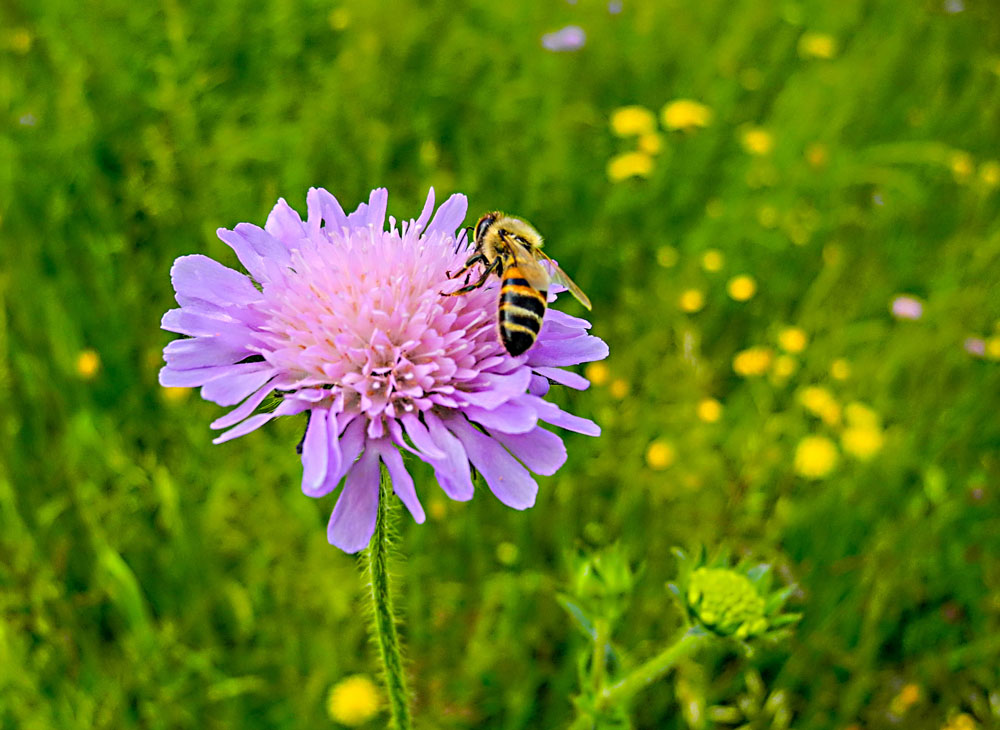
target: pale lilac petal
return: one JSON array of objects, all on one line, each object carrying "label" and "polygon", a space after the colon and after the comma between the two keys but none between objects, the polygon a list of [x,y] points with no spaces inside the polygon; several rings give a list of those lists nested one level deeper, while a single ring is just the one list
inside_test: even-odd
[{"label": "pale lilac petal", "polygon": [[348,225],[347,217],[342,207],[337,199],[325,189],[310,188],[307,195],[308,217],[310,226],[315,226],[315,231],[319,231],[321,220],[328,231],[340,234]]},{"label": "pale lilac petal", "polygon": [[577,390],[585,390],[590,386],[590,382],[584,377],[572,372],[560,369],[548,367],[536,367],[534,372],[552,381]]},{"label": "pale lilac petal", "polygon": [[429,433],[426,426],[420,421],[418,417],[412,414],[407,414],[400,419],[405,429],[407,435],[413,443],[417,450],[428,457],[440,459],[445,457],[445,453],[437,447]]},{"label": "pale lilac petal", "polygon": [[235,305],[247,305],[261,300],[261,296],[248,277],[205,256],[198,254],[179,257],[174,263],[171,269],[171,280],[177,295],[177,301],[184,307],[188,299],[202,300],[223,307]]},{"label": "pale lilac petal", "polygon": [[530,402],[524,402],[517,400],[512,400],[504,403],[492,410],[487,410],[471,406],[464,409],[466,416],[472,421],[489,429],[498,429],[508,433],[522,433],[530,431],[536,427],[538,418],[536,410]]},{"label": "pale lilac petal", "polygon": [[347,227],[350,229],[359,229],[367,227],[369,212],[369,207],[367,203],[361,203],[354,211],[347,216]]},{"label": "pale lilac petal", "polygon": [[266,363],[251,363],[241,366],[247,369],[237,374],[231,374],[223,378],[216,378],[202,385],[201,394],[203,398],[224,406],[236,405],[253,393],[274,377],[274,370]]},{"label": "pale lilac petal", "polygon": [[589,330],[592,326],[588,320],[569,315],[557,309],[549,308],[546,311],[540,338],[545,331],[546,327],[558,327],[570,330]]},{"label": "pale lilac petal", "polygon": [[240,405],[225,415],[217,419],[210,424],[210,428],[217,430],[229,427],[241,421],[251,415],[254,411],[266,398],[273,390],[273,382],[270,382],[248,398]]},{"label": "pale lilac petal", "polygon": [[553,425],[589,436],[599,436],[601,432],[600,427],[592,421],[567,413],[553,404],[538,398],[535,403],[540,420]]},{"label": "pale lilac petal", "polygon": [[550,388],[550,383],[548,379],[539,375],[533,373],[529,385],[528,392],[532,395],[541,397],[547,394]]},{"label": "pale lilac petal", "polygon": [[264,228],[267,233],[282,243],[285,247],[290,249],[298,247],[299,243],[307,234],[307,230],[298,212],[290,207],[284,198],[280,198],[269,215]]},{"label": "pale lilac petal", "polygon": [[491,435],[504,446],[531,471],[540,475],[551,476],[564,464],[567,458],[567,452],[563,441],[559,436],[541,427],[537,427],[529,433],[513,434],[496,431],[490,431]]},{"label": "pale lilac petal", "polygon": [[243,322],[228,317],[214,316],[189,309],[180,308],[168,310],[161,319],[161,329],[190,336],[216,336],[225,333],[232,337],[244,337],[248,342],[253,335]]},{"label": "pale lilac petal", "polygon": [[361,458],[347,474],[344,487],[332,513],[327,530],[328,542],[348,553],[355,553],[367,547],[374,532],[379,498],[379,462],[377,450],[366,449]]},{"label": "pale lilac petal", "polygon": [[[338,467],[334,470],[332,452],[334,447],[331,447],[331,457],[328,467],[325,482],[312,496],[322,496],[333,491],[341,480],[354,464],[365,443],[365,424],[363,418],[354,418],[346,427],[337,444],[337,449],[340,455]],[[336,429],[331,429],[331,445],[336,440],[332,432]]]},{"label": "pale lilac petal", "polygon": [[487,387],[482,390],[473,392],[467,391],[461,393],[462,398],[467,404],[488,410],[492,410],[508,400],[516,397],[526,391],[531,377],[531,371],[527,368],[522,367],[508,375],[501,375],[490,373],[484,373],[476,382]]},{"label": "pale lilac petal", "polygon": [[[287,264],[289,260],[289,251],[282,244],[258,227],[240,222],[233,231],[222,228],[217,230],[218,237],[233,249],[242,265],[257,282],[265,283],[271,280],[273,271],[277,263]],[[273,259],[264,253],[276,254]]]},{"label": "pale lilac petal", "polygon": [[436,233],[446,237],[451,237],[464,220],[467,212],[468,202],[466,196],[461,194],[453,194],[446,202],[442,204],[424,233],[427,238]]},{"label": "pale lilac petal", "polygon": [[512,508],[522,510],[534,505],[538,488],[537,484],[526,469],[494,439],[476,429],[462,415],[448,421],[448,427],[463,444],[471,462],[483,476],[491,490],[500,501]]},{"label": "pale lilac petal", "polygon": [[159,372],[159,385],[166,387],[198,387],[215,379],[227,377],[231,375],[237,375],[245,371],[246,365],[237,364],[213,367],[207,367],[185,370],[177,370],[165,365]]},{"label": "pale lilac petal", "polygon": [[252,416],[233,428],[221,434],[212,441],[213,444],[220,444],[247,434],[259,428],[277,416],[275,413],[260,413]]},{"label": "pale lilac petal", "polygon": [[243,338],[242,344],[238,338],[223,337],[200,337],[176,340],[168,344],[164,350],[164,359],[171,368],[179,370],[187,370],[205,367],[234,364],[250,355],[256,354],[247,349],[248,338]]},{"label": "pale lilac petal", "polygon": [[442,460],[429,460],[435,471],[435,476],[439,485],[449,498],[458,501],[466,501],[472,498],[474,490],[468,456],[460,441],[446,427],[436,415],[428,414],[426,418],[428,430],[438,448],[446,455]]},{"label": "pale lilac petal", "polygon": [[310,496],[322,486],[326,477],[330,450],[328,432],[328,409],[322,408],[315,408],[310,411],[308,424],[303,442],[302,455],[303,472],[302,487],[303,492]]},{"label": "pale lilac petal", "polygon": [[426,201],[420,215],[414,223],[414,230],[418,232],[422,231],[429,221],[434,208],[435,197],[434,188],[430,187]]},{"label": "pale lilac petal", "polygon": [[388,194],[386,188],[379,188],[372,191],[369,199],[367,224],[373,227],[377,230],[382,231],[385,226],[385,216],[387,208],[387,202]]},{"label": "pale lilac petal", "polygon": [[588,335],[569,339],[540,341],[528,352],[529,364],[534,368],[549,366],[560,367],[604,359],[609,355],[608,345],[598,337]]},{"label": "pale lilac petal", "polygon": [[383,440],[372,443],[378,451],[391,479],[393,490],[407,508],[417,523],[422,524],[425,520],[425,514],[416,493],[412,477],[406,469],[402,458],[396,446],[388,441]]},{"label": "pale lilac petal", "polygon": [[581,27],[574,25],[569,25],[557,31],[543,35],[541,41],[543,47],[549,51],[558,52],[566,52],[578,50],[586,43],[586,36],[585,32]]}]

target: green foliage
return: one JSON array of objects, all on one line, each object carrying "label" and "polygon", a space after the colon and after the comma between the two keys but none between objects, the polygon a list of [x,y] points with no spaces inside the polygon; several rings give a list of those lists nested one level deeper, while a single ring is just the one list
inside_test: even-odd
[{"label": "green foliage", "polygon": [[[568,465],[542,483],[536,507],[523,513],[503,508],[484,488],[471,503],[448,503],[422,466],[413,470],[430,518],[423,527],[401,518],[399,602],[417,719],[434,728],[556,728],[571,722],[582,636],[559,604],[566,551],[618,543],[643,568],[614,639],[640,662],[653,655],[684,621],[662,588],[677,573],[670,546],[725,543],[774,564],[780,583],[800,586],[791,606],[805,615],[791,642],[751,660],[766,688],[748,689],[746,665],[721,652],[679,667],[677,692],[647,692],[633,713],[636,728],[728,727],[697,708],[730,707],[745,697],[768,718],[767,697],[780,696],[781,727],[938,727],[964,711],[984,727],[1000,721],[995,696],[1000,687],[1000,418],[1000,193],[995,130],[1000,129],[1000,17],[987,2],[950,14],[939,1],[630,2],[616,15],[602,2],[284,2],[100,3],[13,0],[0,6],[0,470],[0,728],[311,728],[328,726],[326,694],[344,676],[377,671],[358,607],[362,588],[354,560],[326,544],[324,526],[334,500],[304,498],[294,449],[305,423],[291,418],[221,447],[208,443],[218,407],[156,385],[161,349],[172,337],[157,327],[173,298],[167,271],[175,256],[197,251],[237,265],[213,230],[245,220],[261,223],[279,195],[301,209],[308,185],[326,186],[348,206],[384,184],[396,217],[417,215],[428,187],[470,195],[470,217],[492,207],[518,211],[539,227],[553,255],[593,299],[595,329],[613,353],[590,391],[555,396],[605,428],[601,439],[568,436]],[[664,130],[648,176],[610,182],[607,163],[640,143],[610,132],[614,109],[635,103],[655,111],[681,97],[712,109],[707,128]],[[807,480],[795,453],[808,436],[823,436],[837,457]],[[587,31],[586,47],[559,55],[542,50],[539,37],[570,22]],[[921,320],[894,320],[889,302],[903,292],[924,302]],[[758,346],[763,375],[738,376],[732,359]],[[727,280],[752,275],[758,290],[747,302],[728,297]],[[804,350],[779,353],[780,333],[794,325],[808,336]],[[748,154],[743,134],[758,127],[771,136],[768,154]],[[810,409],[801,395],[806,385],[826,388],[834,407]],[[876,424],[847,421],[853,401],[877,413]],[[833,38],[832,58],[818,57],[806,33]],[[691,288],[705,297],[700,311],[684,311],[677,302]],[[699,418],[699,401],[711,397],[722,405],[717,420]],[[967,337],[986,339],[983,357],[962,349]],[[701,265],[709,249],[722,254],[721,270]]]}]

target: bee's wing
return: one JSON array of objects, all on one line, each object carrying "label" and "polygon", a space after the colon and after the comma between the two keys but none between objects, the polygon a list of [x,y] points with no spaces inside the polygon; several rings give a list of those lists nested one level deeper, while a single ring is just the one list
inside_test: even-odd
[{"label": "bee's wing", "polygon": [[545,259],[549,264],[552,270],[550,277],[553,282],[563,286],[585,307],[589,310],[593,309],[591,303],[587,296],[557,264],[540,249],[534,249],[534,255]]},{"label": "bee's wing", "polygon": [[546,270],[525,246],[514,241],[508,241],[509,249],[517,266],[521,271],[531,287],[544,292],[548,290],[551,278]]}]

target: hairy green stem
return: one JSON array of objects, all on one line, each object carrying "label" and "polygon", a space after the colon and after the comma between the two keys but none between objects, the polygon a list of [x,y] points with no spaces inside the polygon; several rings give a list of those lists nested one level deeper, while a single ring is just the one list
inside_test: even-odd
[{"label": "hairy green stem", "polygon": [[638,692],[660,678],[680,660],[694,653],[707,639],[706,635],[700,631],[688,630],[669,647],[633,671],[627,676],[615,684],[602,690],[597,701],[597,708],[601,710],[616,706],[626,701]]},{"label": "hairy green stem", "polygon": [[366,553],[373,613],[375,635],[384,671],[384,679],[388,696],[393,728],[397,730],[410,730],[411,724],[405,675],[393,608],[388,563],[388,554],[391,540],[390,521],[393,516],[390,501],[393,497],[391,479],[383,465],[381,471],[379,499],[375,529]]}]

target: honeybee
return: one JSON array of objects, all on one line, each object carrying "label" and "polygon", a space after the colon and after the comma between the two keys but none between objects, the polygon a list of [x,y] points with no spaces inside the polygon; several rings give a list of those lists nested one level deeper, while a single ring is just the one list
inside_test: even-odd
[{"label": "honeybee", "polygon": [[[501,344],[514,357],[528,350],[536,340],[541,327],[547,303],[547,293],[550,283],[554,282],[567,288],[574,297],[589,310],[591,306],[590,300],[570,278],[542,251],[543,238],[533,226],[518,218],[496,211],[482,215],[474,229],[474,251],[460,270],[447,274],[450,280],[464,275],[475,265],[482,264],[483,269],[479,279],[447,295],[454,296],[465,294],[484,285],[492,274],[496,273],[501,280],[498,308],[498,323]],[[542,265],[542,261],[547,262],[551,272]]]}]

